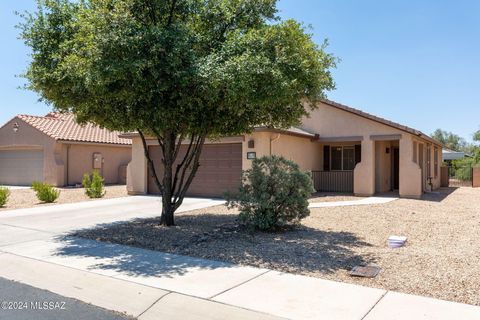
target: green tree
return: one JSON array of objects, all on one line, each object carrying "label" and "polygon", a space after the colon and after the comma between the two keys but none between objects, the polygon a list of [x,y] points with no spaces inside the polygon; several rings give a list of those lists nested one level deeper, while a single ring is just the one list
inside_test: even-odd
[{"label": "green tree", "polygon": [[[37,12],[24,15],[21,36],[32,51],[32,61],[25,75],[28,80],[28,88],[35,91],[56,109],[62,111],[72,111],[80,122],[93,122],[110,129],[138,132],[142,140],[148,164],[162,195],[163,208],[160,223],[169,226],[174,224],[174,212],[181,204],[199,166],[199,158],[205,139],[247,133],[257,125],[283,128],[296,124],[334,84],[330,71],[335,66],[336,58],[325,52],[326,42],[321,47],[317,46],[301,24],[293,20],[280,21],[276,14],[276,0],[87,0],[80,1],[55,0],[40,0]],[[157,139],[163,153],[163,175],[159,176],[149,155],[145,140],[147,136]],[[182,143],[186,144],[187,153],[175,164]]]},{"label": "green tree", "polygon": [[473,135],[473,140],[479,142],[480,142],[480,130],[476,131]]},{"label": "green tree", "polygon": [[438,129],[430,136],[434,139],[440,142],[448,148],[455,151],[459,151],[463,150],[468,147],[467,141],[458,135],[451,132],[448,132],[441,129]]}]

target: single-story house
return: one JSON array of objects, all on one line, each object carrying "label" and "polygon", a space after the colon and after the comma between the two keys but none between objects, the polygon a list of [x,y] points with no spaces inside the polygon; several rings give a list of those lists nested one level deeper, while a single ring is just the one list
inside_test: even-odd
[{"label": "single-story house", "polygon": [[120,132],[110,131],[92,124],[80,125],[75,120],[73,114],[52,112],[44,116],[18,115],[9,121],[0,128],[0,185],[31,185],[33,181],[42,181],[57,186],[75,185],[81,183],[83,174],[98,170],[108,184],[126,183],[126,167],[131,159],[131,140],[119,137]]},{"label": "single-story house", "polygon": [[[440,188],[440,168],[442,161],[442,145],[422,132],[329,100],[323,100],[309,117],[303,118],[300,126],[286,130],[258,127],[251,133],[240,136],[223,138],[217,141],[207,141],[200,159],[200,167],[189,191],[189,196],[222,196],[225,191],[235,191],[239,184],[242,171],[250,168],[252,159],[267,155],[281,155],[296,162],[304,170],[311,171],[316,191],[348,192],[363,196],[398,190],[400,196],[419,198],[423,192]],[[140,137],[135,133],[122,135],[132,139],[132,159],[127,170],[127,189],[130,194],[159,193],[149,172]],[[160,171],[160,149],[154,137],[147,140],[151,155]]]}]

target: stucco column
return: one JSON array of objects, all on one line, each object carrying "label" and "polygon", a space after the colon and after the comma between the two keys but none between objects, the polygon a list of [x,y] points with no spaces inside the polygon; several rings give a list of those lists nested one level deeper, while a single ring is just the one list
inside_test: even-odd
[{"label": "stucco column", "polygon": [[144,151],[141,139],[140,137],[134,137],[132,140],[132,158],[131,162],[127,165],[127,190],[129,194],[146,194],[148,191],[148,178],[147,161],[145,157]]},{"label": "stucco column", "polygon": [[354,170],[354,194],[360,196],[369,196],[375,194],[375,141],[372,141],[369,136],[364,138],[361,144],[361,162],[357,164]]},{"label": "stucco column", "polygon": [[[271,148],[270,143],[272,134],[268,132],[256,132],[245,136],[245,138],[242,144],[242,170],[246,170],[251,169],[252,164],[252,160],[247,159],[247,152],[256,152],[256,159],[265,156],[269,156]],[[254,144],[254,148],[248,148],[248,142],[248,141],[253,140]],[[272,147],[272,154],[276,154],[273,145]]]},{"label": "stucco column", "polygon": [[400,168],[399,177],[399,194],[401,197],[416,198],[420,198],[422,194],[422,178],[421,169],[419,165],[413,161],[413,141],[411,135],[404,134],[399,142],[400,148],[400,155],[399,164]]}]

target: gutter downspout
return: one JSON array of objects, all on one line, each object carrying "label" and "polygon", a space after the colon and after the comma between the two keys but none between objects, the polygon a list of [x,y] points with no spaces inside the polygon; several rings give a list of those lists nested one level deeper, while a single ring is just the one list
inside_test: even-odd
[{"label": "gutter downspout", "polygon": [[281,134],[279,132],[275,138],[270,137],[270,157],[272,154],[272,143],[280,138]]}]

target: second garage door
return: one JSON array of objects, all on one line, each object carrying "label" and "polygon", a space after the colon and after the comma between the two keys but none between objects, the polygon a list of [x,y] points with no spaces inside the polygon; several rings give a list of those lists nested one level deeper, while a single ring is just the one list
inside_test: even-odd
[{"label": "second garage door", "polygon": [[[222,197],[225,192],[229,191],[233,192],[237,191],[241,181],[242,165],[242,143],[234,143],[230,144],[212,144],[204,146],[200,159],[200,166],[194,179],[186,195],[193,196]],[[159,146],[153,146],[149,148],[151,157],[155,164],[155,168],[160,179],[163,175],[161,160],[161,151]],[[154,194],[158,194],[158,189],[155,184],[152,174],[149,171],[148,178],[148,192]],[[182,159],[186,148],[182,146],[183,150],[179,153],[178,159]]]},{"label": "second garage door", "polygon": [[27,186],[31,185],[33,181],[43,181],[43,150],[0,150],[0,185],[12,185]]}]

